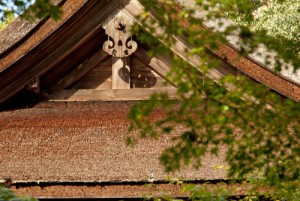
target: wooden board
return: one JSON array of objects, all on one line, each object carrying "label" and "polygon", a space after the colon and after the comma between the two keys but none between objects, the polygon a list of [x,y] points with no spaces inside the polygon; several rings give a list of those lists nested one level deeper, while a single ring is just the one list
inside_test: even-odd
[{"label": "wooden board", "polygon": [[141,61],[138,57],[132,55],[131,60],[131,88],[155,88],[172,87],[165,79],[158,74],[147,64]]},{"label": "wooden board", "polygon": [[92,89],[105,90],[112,89],[112,67],[111,69],[112,64],[111,57],[107,56],[105,60],[97,65],[88,72],[77,82],[70,87],[69,89]]},{"label": "wooden board", "polygon": [[[127,56],[126,60],[127,64],[125,65],[126,69],[130,74],[129,80],[125,81],[120,76],[120,69],[124,68],[124,63],[117,65],[111,60],[113,60],[111,56],[105,57],[107,58],[95,66],[91,70],[91,66],[84,67],[89,70],[81,79],[71,85],[72,86],[64,89],[94,89],[101,90],[118,89],[141,88],[157,88],[172,87],[172,85],[167,82],[164,77],[159,74],[161,70],[157,73],[156,69],[160,67],[153,68],[152,66],[160,65],[164,67],[165,73],[168,71],[166,64],[162,65],[162,61],[158,59],[151,59],[157,61],[151,66],[144,62],[138,57],[132,54],[129,59]],[[113,67],[117,68],[113,74]],[[102,59],[102,57],[98,57],[98,61]],[[96,61],[92,63],[97,63]],[[130,83],[127,82],[130,81]],[[62,90],[62,88],[59,89]]]},{"label": "wooden board", "polygon": [[146,89],[142,88],[144,89],[123,89],[101,90],[83,90],[85,89],[78,90],[72,89],[74,90],[66,90],[58,91],[50,95],[48,95],[48,99],[51,101],[106,101],[127,100],[143,100],[147,99],[154,93],[167,93],[169,97],[175,99],[178,97],[176,91],[177,93],[177,89],[173,88],[169,88],[149,89],[151,88]]}]

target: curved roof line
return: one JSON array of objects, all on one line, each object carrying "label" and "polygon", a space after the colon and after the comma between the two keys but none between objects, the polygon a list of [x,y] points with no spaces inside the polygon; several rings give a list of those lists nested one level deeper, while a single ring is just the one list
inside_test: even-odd
[{"label": "curved roof line", "polygon": [[[39,69],[38,72],[36,65],[42,66],[42,60],[35,63],[31,60],[38,59],[42,59],[40,50],[44,50],[55,43],[60,48],[55,38],[60,38],[67,30],[61,30],[63,26],[65,28],[73,26],[73,31],[76,24],[72,20],[74,15],[81,12],[81,10],[87,14],[91,10],[95,10],[94,6],[89,6],[85,9],[81,9],[88,3],[93,3],[87,0],[74,0],[70,1],[66,1],[62,6],[64,13],[59,22],[49,19],[36,22],[38,24],[22,26],[26,30],[24,35],[20,34],[15,41],[21,41],[19,42],[12,42],[10,47],[4,47],[1,55],[0,51],[0,76],[1,80],[0,87],[0,103],[2,102],[15,93],[23,88],[25,84],[45,70]],[[221,45],[218,51],[213,51],[218,57],[224,60],[245,74],[267,86],[281,94],[297,101],[300,100],[300,85],[267,69],[259,63],[249,58],[244,57],[238,60],[236,58],[238,54],[238,51],[229,45]],[[99,8],[103,9],[104,5],[108,6],[110,4],[122,4],[133,17],[139,14],[143,8],[138,2],[137,0],[115,0],[108,3],[105,1],[95,1]],[[0,36],[4,34],[9,30],[16,30],[12,27],[18,26],[18,21],[8,26],[4,32],[0,34]],[[217,79],[220,76],[224,76],[224,74],[216,69],[212,72]],[[182,39],[176,48],[181,48],[185,45],[189,45]],[[16,79],[20,79],[22,74],[22,83],[18,81],[19,85],[16,85]],[[194,62],[194,67],[197,63],[197,58],[193,58],[191,62]],[[52,53],[48,52],[45,56],[49,59]],[[42,43],[44,41],[49,41],[42,44],[49,46],[40,47]],[[109,11],[101,10],[108,14]],[[105,17],[101,12],[101,18]],[[27,73],[27,77],[21,73]],[[8,33],[6,37],[10,37]]]},{"label": "curved roof line", "polygon": [[[0,32],[0,45],[1,43],[0,50],[0,58],[3,55],[7,54],[8,51],[10,51],[24,40],[26,40],[26,38],[30,37],[33,32],[37,29],[44,24],[44,22],[49,18],[41,19],[36,19],[35,21],[31,21],[25,20],[20,17],[16,19],[10,24],[1,31]],[[67,0],[53,0],[53,4],[55,5],[62,6],[65,2]]]},{"label": "curved roof line", "polygon": [[58,28],[64,23],[77,11],[88,1],[86,0],[73,0],[71,1],[59,0],[54,1],[63,8],[63,13],[60,20],[56,21],[50,18],[42,20],[38,20],[32,23],[19,18],[10,24],[3,30],[0,33],[1,40],[0,53],[0,73],[18,60],[25,55],[31,50],[38,44],[54,32]]}]

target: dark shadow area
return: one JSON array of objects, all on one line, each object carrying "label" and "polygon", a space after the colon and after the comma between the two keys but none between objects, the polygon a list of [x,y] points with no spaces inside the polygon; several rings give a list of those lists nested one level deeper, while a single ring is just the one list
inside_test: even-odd
[{"label": "dark shadow area", "polygon": [[[143,186],[149,184],[149,182],[112,182],[94,183],[76,182],[48,183],[40,182],[42,183],[32,182],[28,182],[30,183],[14,184],[17,189],[25,187],[36,187],[44,189],[48,187],[55,186],[60,186],[64,187],[69,185],[75,187],[87,186],[92,188],[95,187],[104,187],[109,188],[115,186],[133,186],[131,185]],[[66,201],[71,201],[94,200],[112,200],[110,201],[119,200],[129,201],[148,200],[155,200],[154,198],[148,197],[136,196],[132,197],[128,196],[126,197],[122,197],[119,195],[112,195],[107,197],[91,198],[86,197],[68,198],[41,198],[38,200],[45,201],[59,201],[57,200]],[[184,181],[185,184],[193,184],[197,185],[206,184],[215,184],[216,186],[219,184],[241,184],[245,182],[245,180],[232,180],[219,179],[215,180],[196,180]],[[236,201],[245,199],[248,195],[246,194],[227,196],[221,200],[232,201]],[[188,196],[184,195],[175,195],[170,198],[178,200],[192,200]],[[273,199],[262,196],[258,196],[257,200],[264,201],[273,201]],[[156,181],[151,183],[152,185],[169,184],[169,181]],[[158,198],[161,200],[167,200],[163,197],[154,197],[157,199]],[[219,197],[211,197],[215,200]],[[196,200],[201,200],[200,197]],[[208,198],[205,199],[208,200]]]},{"label": "dark shadow area", "polygon": [[131,70],[131,88],[150,88],[156,85],[157,81],[157,79],[153,73],[152,74],[151,69],[144,66],[137,66]]},{"label": "dark shadow area", "polygon": [[42,101],[45,101],[46,99],[42,94],[38,94],[28,90],[24,88],[20,92],[16,94],[12,97],[0,105],[0,111],[7,110],[13,110],[23,108],[31,108],[35,106],[37,104]]},{"label": "dark shadow area", "polygon": [[124,65],[123,67],[119,69],[118,74],[119,76],[124,82],[129,83],[130,81],[130,72]]}]

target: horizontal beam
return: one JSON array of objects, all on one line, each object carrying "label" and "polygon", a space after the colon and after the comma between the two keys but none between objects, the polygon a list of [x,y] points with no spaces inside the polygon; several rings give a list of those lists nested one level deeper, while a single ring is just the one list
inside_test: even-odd
[{"label": "horizontal beam", "polygon": [[126,100],[143,100],[147,99],[154,93],[167,93],[169,97],[169,98],[174,99],[178,97],[177,94],[177,89],[172,87],[169,88],[146,88],[124,89],[101,90],[88,90],[84,89],[76,90],[73,89],[69,90],[64,90],[58,91],[52,94],[47,95],[50,102],[51,101],[103,101]]},{"label": "horizontal beam", "polygon": [[[107,184],[96,183],[86,184],[56,184],[30,185],[21,185],[11,186],[11,190],[20,195],[28,195],[36,197],[42,200],[45,199],[73,199],[110,199],[120,200],[127,199],[133,200],[134,199],[150,197],[160,197],[169,196],[179,198],[186,198],[189,196],[189,192],[183,192],[182,189],[185,185],[184,184],[156,183],[150,183],[150,182],[143,184],[132,182],[133,183]],[[249,193],[251,186],[246,183],[241,184],[237,183],[224,184],[224,182],[215,181],[212,183],[206,182],[201,184],[195,181],[190,183],[207,190],[213,192],[220,188],[224,188],[230,192],[232,196],[245,195]],[[267,189],[260,189],[260,192],[264,192]]]}]

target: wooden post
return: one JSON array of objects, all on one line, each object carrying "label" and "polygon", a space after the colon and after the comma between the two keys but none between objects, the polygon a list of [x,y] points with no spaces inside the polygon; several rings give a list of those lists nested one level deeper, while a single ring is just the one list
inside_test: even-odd
[{"label": "wooden post", "polygon": [[113,57],[112,58],[112,89],[130,89],[130,58],[128,57],[121,58]]}]

